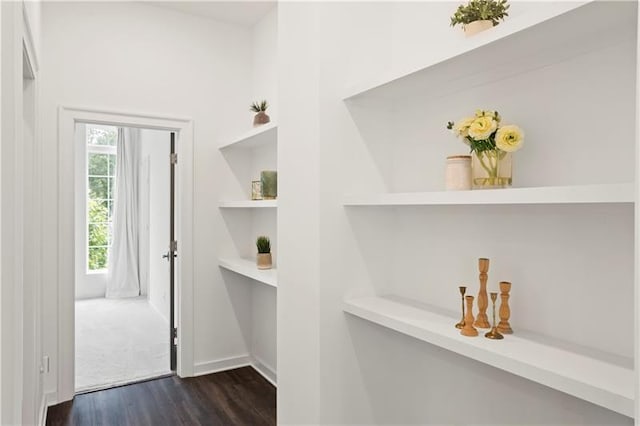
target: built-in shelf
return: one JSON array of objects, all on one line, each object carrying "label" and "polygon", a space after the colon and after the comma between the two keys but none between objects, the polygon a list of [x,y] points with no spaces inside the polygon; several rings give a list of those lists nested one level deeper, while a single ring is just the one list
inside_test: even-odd
[{"label": "built-in shelf", "polygon": [[634,40],[637,14],[635,2],[621,2],[591,1],[586,4],[567,2],[550,3],[536,11],[513,17],[493,28],[468,39],[461,36],[456,47],[435,53],[433,49],[423,49],[414,53],[425,57],[415,66],[397,68],[353,85],[344,92],[343,99],[350,100],[363,97],[390,100],[403,100],[433,98],[498,81],[520,73],[555,63],[628,39]]},{"label": "built-in shelf", "polygon": [[633,418],[634,412],[634,373],[632,368],[627,368],[574,351],[543,343],[539,340],[528,339],[516,334],[506,336],[504,340],[497,341],[479,337],[472,338],[462,336],[453,326],[460,318],[442,315],[397,299],[380,297],[366,297],[345,301],[344,311],[360,318],[475,360],[509,372]]},{"label": "built-in shelf", "polygon": [[609,203],[631,203],[635,202],[634,183],[612,184],[546,187],[498,189],[490,190],[450,191],[406,193],[390,193],[353,195],[345,196],[344,206],[407,206],[430,205],[484,205],[507,204],[586,204]]},{"label": "built-in shelf", "polygon": [[232,271],[236,273],[250,278],[261,283],[274,287],[277,287],[277,271],[275,268],[267,270],[263,270],[257,269],[256,262],[255,260],[250,260],[242,258],[221,258],[218,262],[219,266],[225,269]]},{"label": "built-in shelf", "polygon": [[277,208],[277,200],[230,200],[226,201],[219,201],[219,208]]},{"label": "built-in shelf", "polygon": [[277,124],[272,122],[258,127],[225,144],[221,145],[218,149],[222,150],[233,147],[234,148],[254,148],[277,142]]}]

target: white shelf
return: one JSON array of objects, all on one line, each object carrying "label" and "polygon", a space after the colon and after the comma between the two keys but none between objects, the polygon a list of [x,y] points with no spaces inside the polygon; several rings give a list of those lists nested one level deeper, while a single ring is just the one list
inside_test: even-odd
[{"label": "white shelf", "polygon": [[267,270],[261,270],[257,269],[255,260],[250,260],[242,258],[223,258],[218,261],[219,266],[267,285],[277,288],[277,271],[275,268]]},{"label": "white shelf", "polygon": [[[568,2],[549,5],[542,10],[511,18],[493,28],[468,39],[461,37],[457,47],[435,56],[427,48],[415,53],[425,57],[420,66],[413,66],[382,73],[368,81],[361,81],[346,90],[342,99],[347,100],[365,97],[386,100],[400,100],[433,98],[496,81],[527,71],[555,63],[634,37],[637,15],[635,2],[591,2],[585,4]],[[456,28],[451,31],[462,31]]]},{"label": "white shelf", "polygon": [[222,150],[233,147],[236,148],[254,148],[272,143],[277,143],[277,124],[272,122],[255,128],[228,143],[222,145],[218,148]]},{"label": "white shelf", "polygon": [[345,197],[344,206],[407,206],[430,205],[484,205],[507,204],[585,204],[608,203],[635,203],[634,186],[631,182],[624,184],[584,185],[576,186],[517,188],[487,190],[453,191],[410,193],[397,193],[350,195]]},{"label": "white shelf", "polygon": [[453,325],[460,319],[439,314],[398,301],[380,297],[368,297],[346,301],[343,311],[382,326],[533,381],[633,418],[634,412],[634,370],[572,351],[526,339],[517,334],[506,336],[504,340],[494,341],[480,336],[473,338],[461,336]]},{"label": "white shelf", "polygon": [[277,200],[228,200],[226,201],[219,201],[219,208],[277,208]]}]

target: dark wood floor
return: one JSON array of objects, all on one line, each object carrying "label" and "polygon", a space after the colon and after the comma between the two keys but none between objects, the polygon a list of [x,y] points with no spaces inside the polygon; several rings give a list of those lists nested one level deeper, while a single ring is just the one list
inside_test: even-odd
[{"label": "dark wood floor", "polygon": [[198,377],[182,379],[175,377],[169,377],[126,386],[79,395],[73,401],[49,407],[46,425],[111,426],[126,425],[130,426],[159,425],[276,425],[276,389],[254,370],[250,366],[224,372]]}]

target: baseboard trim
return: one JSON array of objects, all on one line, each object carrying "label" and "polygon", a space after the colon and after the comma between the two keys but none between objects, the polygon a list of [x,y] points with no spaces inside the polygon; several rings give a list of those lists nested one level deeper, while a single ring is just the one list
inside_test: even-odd
[{"label": "baseboard trim", "polygon": [[198,376],[215,373],[251,365],[251,359],[247,354],[242,356],[232,357],[219,360],[195,363],[194,368],[194,376]]},{"label": "baseboard trim", "polygon": [[277,374],[275,370],[271,367],[258,358],[252,356],[251,361],[251,365],[255,370],[275,387],[277,388]]},{"label": "baseboard trim", "polygon": [[211,361],[196,363],[194,366],[194,376],[198,376],[216,373],[243,367],[250,366],[274,386],[277,387],[277,376],[276,371],[258,358],[247,355],[240,356]]}]

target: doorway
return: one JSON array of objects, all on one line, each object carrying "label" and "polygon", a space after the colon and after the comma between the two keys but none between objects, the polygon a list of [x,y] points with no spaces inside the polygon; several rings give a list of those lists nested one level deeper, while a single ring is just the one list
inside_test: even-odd
[{"label": "doorway", "polygon": [[79,122],[75,124],[76,152],[75,239],[76,245],[75,266],[75,392],[86,392],[167,375],[175,371],[174,266],[177,248],[174,235],[175,181],[175,134],[171,131]]},{"label": "doorway", "polygon": [[90,123],[171,131],[175,133],[175,145],[179,164],[175,171],[175,226],[178,256],[175,260],[175,315],[177,330],[174,340],[177,344],[176,372],[179,377],[192,376],[194,371],[193,336],[193,190],[194,185],[193,166],[193,121],[189,118],[183,118],[137,112],[122,112],[106,109],[65,106],[60,106],[58,117],[58,184],[58,230],[59,240],[56,260],[59,297],[57,308],[58,327],[56,359],[51,362],[57,368],[56,382],[56,394],[51,397],[52,404],[72,400],[75,394],[75,262],[76,253],[75,228],[75,176],[78,172],[77,148],[74,142],[76,123]]}]

